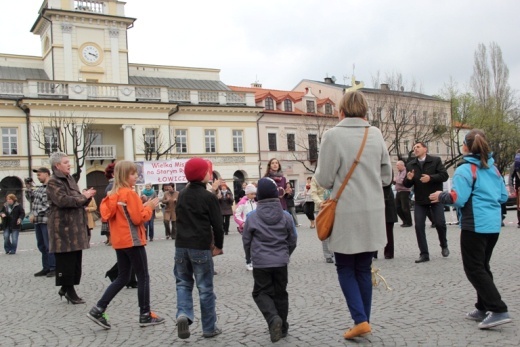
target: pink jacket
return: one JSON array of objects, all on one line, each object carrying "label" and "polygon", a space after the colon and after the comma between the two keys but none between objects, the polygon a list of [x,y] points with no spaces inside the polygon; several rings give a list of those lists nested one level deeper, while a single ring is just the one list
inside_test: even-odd
[{"label": "pink jacket", "polygon": [[248,213],[256,209],[256,205],[257,205],[256,201],[254,199],[250,200],[245,196],[244,195],[236,206],[235,212],[234,215],[234,219],[238,226],[239,230],[239,232],[242,232],[244,223],[245,223],[246,217]]}]

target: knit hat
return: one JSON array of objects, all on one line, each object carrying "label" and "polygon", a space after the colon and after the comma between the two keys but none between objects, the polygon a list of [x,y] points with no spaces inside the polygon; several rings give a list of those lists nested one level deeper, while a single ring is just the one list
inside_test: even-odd
[{"label": "knit hat", "polygon": [[257,188],[252,184],[248,184],[245,189],[245,192],[246,196],[248,194],[256,193],[257,192]]},{"label": "knit hat", "polygon": [[270,178],[264,177],[265,178],[261,178],[258,182],[257,195],[257,199],[260,200],[274,198],[278,198],[278,188],[276,183],[274,180]]},{"label": "knit hat", "polygon": [[198,182],[203,181],[209,169],[208,163],[205,159],[195,157],[187,161],[185,165],[184,172],[187,180],[191,182]]}]

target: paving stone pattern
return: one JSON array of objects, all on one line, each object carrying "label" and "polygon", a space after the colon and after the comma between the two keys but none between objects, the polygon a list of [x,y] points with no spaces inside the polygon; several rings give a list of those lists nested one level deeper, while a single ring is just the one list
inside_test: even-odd
[{"label": "paving stone pattern", "polygon": [[[275,344],[284,346],[520,346],[520,284],[519,261],[520,229],[515,228],[516,211],[510,211],[492,259],[492,270],[499,289],[508,307],[514,322],[492,330],[479,330],[476,323],[463,318],[465,313],[473,309],[476,294],[464,275],[460,255],[458,226],[448,226],[448,237],[451,254],[448,258],[442,258],[435,229],[427,229],[431,262],[415,265],[418,254],[414,229],[395,226],[395,260],[378,259],[374,262],[393,289],[389,292],[381,285],[374,288],[371,320],[373,333],[367,337],[347,342],[341,336],[352,323],[346,304],[338,284],[334,265],[325,263],[321,250],[321,245],[303,214],[298,215],[300,222],[298,246],[289,265],[290,324],[289,335]],[[54,279],[32,276],[41,269],[41,256],[37,249],[33,230],[21,233],[18,254],[12,255],[0,254],[0,295],[2,306],[0,321],[2,329],[1,346],[210,346],[272,346],[266,325],[251,296],[253,284],[252,273],[246,271],[241,239],[232,222],[230,234],[225,237],[224,255],[215,258],[218,324],[224,333],[212,339],[203,339],[201,328],[197,289],[194,290],[196,320],[190,327],[192,336],[186,340],[178,339],[175,325],[176,293],[173,272],[174,241],[165,239],[163,223],[157,219],[155,228],[156,240],[147,246],[151,283],[151,308],[166,320],[166,324],[144,328],[139,327],[136,289],[123,289],[107,309],[112,330],[104,330],[86,318],[86,313],[97,301],[109,283],[104,273],[116,262],[115,250],[104,245],[98,226],[93,232],[92,247],[83,253],[83,278],[76,292],[87,301],[87,305],[73,305],[59,299]]]}]

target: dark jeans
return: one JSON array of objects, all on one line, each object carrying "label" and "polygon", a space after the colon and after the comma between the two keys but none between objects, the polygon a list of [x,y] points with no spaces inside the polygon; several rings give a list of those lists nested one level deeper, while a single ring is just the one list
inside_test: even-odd
[{"label": "dark jeans", "polygon": [[146,251],[144,246],[136,246],[130,248],[120,249],[116,249],[117,262],[118,268],[118,276],[107,288],[97,304],[98,308],[106,309],[111,301],[128,282],[131,279],[132,269],[134,269],[137,276],[138,282],[137,294],[138,296],[138,304],[140,308],[140,314],[142,314],[150,312],[150,286]]},{"label": "dark jeans", "polygon": [[155,211],[153,211],[151,219],[147,222],[144,223],[145,231],[148,237],[146,239],[153,240],[154,236],[154,227]]},{"label": "dark jeans", "polygon": [[82,273],[82,251],[81,250],[77,251],[58,253],[54,253],[56,262],[56,286],[68,286],[79,285],[81,279]]},{"label": "dark jeans", "polygon": [[304,212],[309,220],[309,221],[313,221],[315,220],[315,216],[314,212],[315,210],[315,206],[314,202],[310,201],[311,202],[307,201],[304,205]]},{"label": "dark jeans", "polygon": [[407,191],[396,192],[396,196],[395,200],[397,213],[399,217],[403,222],[403,224],[408,225],[413,225],[412,221],[409,197],[410,199],[410,193],[411,192]]},{"label": "dark jeans", "polygon": [[287,330],[287,321],[289,306],[289,298],[287,290],[288,276],[287,266],[282,267],[266,268],[253,268],[254,286],[252,294],[254,300],[264,317],[269,326],[275,317],[275,316],[279,316],[283,322],[282,330]]},{"label": "dark jeans", "polygon": [[230,215],[223,215],[223,228],[225,233],[227,233],[229,232],[230,220]]},{"label": "dark jeans", "polygon": [[394,256],[394,236],[393,232],[394,224],[393,222],[391,223],[385,223],[386,227],[387,243],[384,249],[384,256],[387,258],[393,258]]},{"label": "dark jeans", "polygon": [[370,322],[372,295],[371,265],[374,252],[363,252],[365,253],[351,254],[334,253],[339,282],[352,318],[356,325],[365,322]]},{"label": "dark jeans", "polygon": [[496,287],[493,280],[493,276],[489,265],[493,250],[499,238],[499,233],[494,233],[490,234],[478,233],[472,231],[462,230],[461,235],[461,253],[464,270],[468,279],[475,289],[477,293],[477,302],[475,306],[478,310],[500,313],[509,311],[506,305],[502,300],[501,296]]},{"label": "dark jeans", "polygon": [[[166,220],[165,222],[164,220],[165,231],[165,235],[166,237],[170,237],[173,239],[177,238],[176,237],[176,221],[170,221]],[[171,228],[170,226],[171,224]]]},{"label": "dark jeans", "polygon": [[42,266],[44,270],[48,270],[53,271],[55,270],[55,257],[53,253],[49,253],[49,240],[47,224],[39,223],[34,225],[35,227],[35,234],[37,242],[37,246],[42,255]]},{"label": "dark jeans", "polygon": [[433,220],[437,231],[441,249],[442,248],[448,247],[446,235],[447,232],[444,211],[444,205],[440,203],[433,204],[423,205],[415,204],[414,208],[415,228],[417,240],[421,256],[429,256],[428,247],[425,230],[425,223],[428,212],[431,211]]}]

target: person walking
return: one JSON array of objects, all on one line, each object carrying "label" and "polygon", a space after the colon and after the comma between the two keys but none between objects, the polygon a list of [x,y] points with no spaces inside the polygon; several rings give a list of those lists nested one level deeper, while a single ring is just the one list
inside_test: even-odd
[{"label": "person walking", "polygon": [[[144,188],[141,192],[141,198],[143,203],[150,200],[157,198],[157,194],[150,183],[146,183]],[[155,209],[152,214],[152,216],[149,220],[145,222],[145,229],[147,233],[147,239],[148,239],[152,242],[154,238],[154,227],[155,213]]]},{"label": "person walking", "polygon": [[284,198],[286,203],[287,209],[287,210],[291,215],[293,218],[294,223],[296,227],[299,227],[300,225],[297,218],[295,209],[294,194],[294,190],[290,182],[287,182],[286,184]]},{"label": "person walking", "polygon": [[49,202],[48,229],[49,233],[49,252],[54,253],[56,261],[56,286],[61,286],[58,293],[61,299],[64,295],[68,303],[77,304],[82,304],[86,302],[77,295],[74,286],[79,285],[82,274],[82,251],[89,248],[87,218],[85,208],[96,193],[92,187],[81,193],[76,182],[70,174],[71,163],[66,153],[56,152],[50,155],[50,162],[53,173],[47,184],[47,195]]},{"label": "person walking", "polygon": [[394,225],[397,221],[398,223],[395,201],[391,185],[383,187],[384,200],[385,204],[385,226],[387,239],[387,243],[384,249],[384,259],[394,259]]},{"label": "person walking", "polygon": [[[234,219],[238,226],[237,228],[240,234],[243,234],[243,230],[246,219],[248,214],[252,211],[256,210],[257,205],[256,198],[257,188],[252,184],[248,184],[245,189],[246,194],[239,202],[236,207],[234,215]],[[245,252],[246,266],[246,270],[251,271],[253,270],[253,266],[250,253]]]},{"label": "person walking", "polygon": [[193,301],[192,292],[196,284],[199,294],[202,329],[204,338],[212,338],[222,333],[221,329],[217,327],[216,298],[213,285],[214,265],[212,257],[222,253],[224,238],[223,222],[218,200],[215,194],[205,189],[210,179],[210,172],[208,162],[201,158],[192,158],[185,163],[185,175],[189,183],[179,194],[178,203],[176,208],[177,220],[177,237],[175,243],[175,259],[174,274],[176,281],[177,303],[177,310],[176,314],[178,335],[179,339],[186,339],[190,337],[189,325],[193,323],[194,319]]},{"label": "person walking", "polygon": [[406,177],[406,169],[405,165],[403,161],[399,160],[396,164],[397,172],[395,179],[395,188],[396,192],[395,201],[395,205],[397,212],[397,214],[402,221],[401,227],[413,227],[411,212],[410,201],[410,195],[411,189],[404,186],[403,182]]},{"label": "person walking", "polygon": [[143,204],[134,189],[138,176],[136,164],[129,161],[119,161],[115,166],[114,175],[115,179],[113,188],[101,202],[100,211],[103,218],[109,222],[112,239],[112,246],[116,251],[118,270],[118,276],[108,287],[96,305],[87,313],[87,317],[105,329],[112,328],[105,312],[108,306],[113,299],[130,280],[132,268],[136,272],[138,280],[137,296],[140,309],[139,326],[144,327],[164,323],[164,319],[150,310],[150,285],[146,249],[146,235],[144,227],[144,223],[149,220],[159,203],[159,198],[152,198]]},{"label": "person walking", "polygon": [[335,197],[355,159],[358,149],[364,148],[359,162],[338,201],[329,246],[334,255],[339,282],[355,325],[344,333],[343,338],[350,339],[371,333],[370,320],[372,299],[371,265],[374,252],[385,246],[387,240],[385,232],[385,210],[383,192],[381,185],[386,186],[392,182],[392,168],[386,144],[379,129],[370,125],[367,120],[368,104],[363,94],[358,91],[352,91],[345,94],[340,102],[339,124],[323,134],[315,177],[318,184],[326,189],[332,189],[330,197]]},{"label": "person walking", "polygon": [[2,222],[4,241],[4,249],[6,254],[15,255],[17,250],[18,240],[22,222],[25,216],[25,212],[22,206],[18,203],[17,198],[14,194],[8,194],[6,197],[6,201],[0,211],[0,215],[2,218]]},{"label": "person walking", "polygon": [[467,319],[479,322],[478,328],[487,329],[511,322],[507,306],[504,302],[493,280],[493,275],[490,268],[490,260],[501,230],[501,204],[507,201],[508,194],[500,172],[494,165],[494,160],[484,132],[474,128],[465,137],[462,147],[464,163],[458,166],[453,177],[453,184],[451,192],[435,191],[429,197],[433,203],[438,202],[453,205],[459,209],[460,217],[461,239],[460,239],[462,262],[466,276],[476,290],[477,298],[475,309],[466,315]]},{"label": "person walking", "polygon": [[[323,202],[329,199],[330,195],[330,189],[325,189],[319,185],[314,177],[311,178],[309,194],[313,200],[312,206],[316,209],[313,213],[318,213],[320,209]],[[324,256],[326,263],[334,263],[334,254],[331,252],[329,246],[330,240],[329,238],[321,241],[322,245],[323,256]]]},{"label": "person walking", "polygon": [[[88,238],[89,242],[90,242],[92,231],[95,227],[95,223],[93,214],[97,209],[97,205],[95,201],[95,199],[91,199],[89,203],[85,208],[85,209],[87,213],[87,220],[88,234]],[[83,189],[83,193],[84,192],[88,189]]]},{"label": "person walking", "polygon": [[425,222],[429,211],[431,211],[433,222],[437,231],[441,249],[441,253],[443,257],[448,257],[449,253],[448,244],[446,235],[447,231],[443,204],[439,202],[432,203],[429,198],[429,195],[434,192],[443,189],[443,182],[447,181],[449,176],[440,158],[427,154],[428,150],[427,146],[422,142],[418,142],[413,147],[414,153],[416,158],[409,162],[406,168],[407,174],[403,182],[404,186],[409,188],[414,187],[415,202],[414,207],[414,215],[416,236],[420,252],[420,256],[414,263],[421,263],[429,261],[430,259],[425,229]]},{"label": "person walking", "polygon": [[314,177],[307,177],[306,184],[304,192],[305,199],[304,208],[304,212],[310,222],[310,227],[311,229],[315,228],[315,211],[319,210],[319,206],[316,206],[316,204],[315,200],[312,195],[311,190],[312,185],[311,187],[312,178]]},{"label": "person walking", "polygon": [[48,181],[49,181],[51,173],[49,169],[45,167],[36,169],[32,171],[37,174],[37,179],[42,184],[33,190],[31,183],[27,184],[26,191],[26,197],[31,203],[30,221],[34,223],[37,245],[42,257],[42,270],[34,274],[35,277],[39,277],[43,276],[50,277],[55,277],[55,258],[53,253],[49,253],[49,236],[47,224],[49,209],[49,204],[46,191]]},{"label": "person walking", "polygon": [[161,201],[164,206],[163,221],[165,228],[165,233],[166,239],[175,239],[177,234],[176,221],[176,215],[175,211],[179,194],[175,189],[175,184],[171,183],[164,186],[165,191],[163,197]]},{"label": "person walking", "polygon": [[223,227],[225,235],[229,234],[230,219],[233,214],[233,195],[229,188],[225,182],[221,182],[221,183],[217,192],[217,196],[219,203],[223,220]]},{"label": "person walking", "polygon": [[276,342],[287,335],[289,326],[287,322],[289,307],[289,296],[287,291],[288,277],[288,265],[290,256],[296,248],[297,240],[297,233],[293,219],[288,212],[284,212],[279,202],[278,190],[275,181],[269,178],[261,178],[258,183],[257,194],[258,200],[257,208],[249,214],[244,227],[242,238],[245,252],[252,260],[254,264],[253,272],[254,284],[252,296],[268,325],[271,341]]}]

